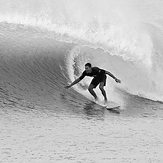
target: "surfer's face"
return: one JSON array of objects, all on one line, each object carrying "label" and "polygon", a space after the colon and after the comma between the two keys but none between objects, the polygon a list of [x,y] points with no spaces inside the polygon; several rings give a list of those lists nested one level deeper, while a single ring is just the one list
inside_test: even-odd
[{"label": "surfer's face", "polygon": [[87,66],[85,66],[85,70],[87,73],[91,73],[92,70],[91,67]]}]

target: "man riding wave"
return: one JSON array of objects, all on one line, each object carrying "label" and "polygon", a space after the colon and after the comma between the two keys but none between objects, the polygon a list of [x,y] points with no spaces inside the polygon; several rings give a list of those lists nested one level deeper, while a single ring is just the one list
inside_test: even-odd
[{"label": "man riding wave", "polygon": [[107,98],[106,93],[104,89],[105,84],[106,86],[106,82],[107,76],[105,75],[108,75],[114,79],[117,83],[121,83],[121,81],[112,74],[109,72],[105,70],[101,69],[97,67],[92,67],[91,63],[86,63],[85,66],[85,70],[79,78],[78,78],[69,85],[64,88],[68,88],[67,89],[69,88],[81,81],[85,76],[88,76],[93,77],[93,78],[88,88],[88,89],[91,94],[95,99],[97,101],[98,99],[96,94],[93,89],[97,87],[97,85],[99,85],[99,89],[100,89],[104,98],[104,101],[107,102]]}]

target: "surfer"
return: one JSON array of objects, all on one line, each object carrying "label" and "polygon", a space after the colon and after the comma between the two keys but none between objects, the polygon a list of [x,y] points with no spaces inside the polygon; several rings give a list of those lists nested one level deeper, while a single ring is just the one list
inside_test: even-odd
[{"label": "surfer", "polygon": [[112,77],[117,83],[121,83],[121,81],[112,74],[109,72],[105,70],[101,69],[97,67],[92,67],[91,63],[86,63],[85,66],[85,70],[82,74],[82,75],[69,85],[64,88],[68,88],[67,89],[71,87],[79,82],[86,76],[94,77],[91,82],[88,89],[91,94],[95,99],[97,102],[98,98],[96,94],[93,89],[97,87],[98,83],[99,84],[99,88],[101,91],[104,98],[105,102],[107,102],[107,98],[106,93],[104,89],[104,87],[106,84],[106,80],[107,76],[105,75],[108,75]]}]

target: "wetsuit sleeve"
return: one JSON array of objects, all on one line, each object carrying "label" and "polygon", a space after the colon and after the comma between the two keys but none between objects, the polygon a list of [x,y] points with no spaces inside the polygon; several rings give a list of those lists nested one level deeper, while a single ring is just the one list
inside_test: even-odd
[{"label": "wetsuit sleeve", "polygon": [[79,78],[81,80],[86,76],[85,72],[85,70]]}]

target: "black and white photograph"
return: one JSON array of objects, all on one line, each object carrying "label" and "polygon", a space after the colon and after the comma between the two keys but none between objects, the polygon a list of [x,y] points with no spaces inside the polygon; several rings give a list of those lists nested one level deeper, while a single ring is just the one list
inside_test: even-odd
[{"label": "black and white photograph", "polygon": [[0,163],[163,163],[163,0],[0,0]]}]

